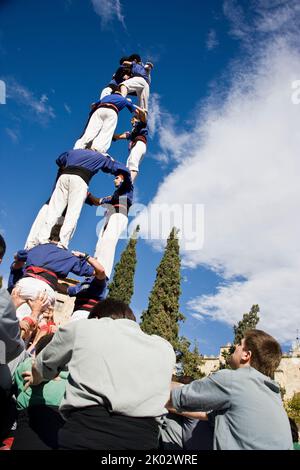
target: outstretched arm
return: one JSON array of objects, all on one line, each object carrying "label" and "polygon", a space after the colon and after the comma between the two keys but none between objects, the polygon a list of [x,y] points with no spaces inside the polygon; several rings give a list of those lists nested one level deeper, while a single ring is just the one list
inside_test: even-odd
[{"label": "outstretched arm", "polygon": [[72,254],[80,258],[82,258],[86,260],[86,262],[90,264],[94,269],[94,274],[93,274],[97,279],[102,280],[106,278],[106,274],[104,268],[98,260],[85,253],[80,252],[76,251],[72,251]]},{"label": "outstretched arm", "polygon": [[118,134],[114,134],[113,137],[113,141],[124,139],[127,139],[128,138],[128,134],[130,133],[126,132],[123,132],[125,133]]}]

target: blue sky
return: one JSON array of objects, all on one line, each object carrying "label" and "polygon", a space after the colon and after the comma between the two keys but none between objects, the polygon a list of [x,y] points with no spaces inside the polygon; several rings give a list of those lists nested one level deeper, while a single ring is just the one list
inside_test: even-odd
[{"label": "blue sky", "polygon": [[[295,222],[295,204],[299,195],[294,179],[298,163],[295,158],[299,137],[295,123],[299,117],[300,108],[290,103],[291,81],[300,78],[297,36],[299,13],[296,1],[284,1],[277,5],[269,1],[233,1],[155,0],[150,4],[132,0],[52,0],[47,2],[10,0],[0,2],[0,44],[1,78],[7,85],[7,103],[0,106],[1,193],[0,202],[0,227],[9,246],[0,271],[6,276],[14,252],[23,246],[31,224],[39,208],[49,196],[56,172],[55,157],[73,146],[85,123],[90,104],[97,99],[100,91],[108,82],[121,56],[135,52],[154,63],[151,88],[151,141],[135,187],[138,203],[175,202],[205,204],[205,241],[202,249],[191,252],[182,249],[183,259],[181,309],[187,318],[180,333],[198,341],[202,354],[217,354],[220,345],[232,340],[232,325],[256,302],[262,309],[262,327],[276,336],[286,348],[296,335],[300,304],[296,280],[299,273],[299,252],[296,241],[300,226]],[[138,243],[138,261],[132,306],[138,316],[146,308],[164,243],[156,244],[140,239]],[[99,221],[95,209],[87,206],[83,211],[70,248],[93,252],[96,242],[96,225]],[[112,178],[99,174],[92,181],[90,190],[98,196],[111,194]],[[116,141],[108,151],[115,158],[124,162],[127,157],[126,143]],[[130,129],[130,115],[125,109],[120,115],[117,131]],[[116,261],[126,244],[122,239],[117,248]],[[281,190],[269,194],[268,189],[279,185]],[[289,239],[290,227],[295,237]]]}]

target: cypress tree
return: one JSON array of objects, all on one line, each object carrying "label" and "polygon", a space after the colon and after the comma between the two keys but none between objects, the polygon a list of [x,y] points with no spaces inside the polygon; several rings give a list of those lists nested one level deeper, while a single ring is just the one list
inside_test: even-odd
[{"label": "cypress tree", "polygon": [[114,276],[112,281],[108,287],[109,291],[108,298],[119,300],[123,301],[129,305],[131,301],[132,296],[134,292],[134,278],[136,263],[136,251],[137,235],[141,227],[137,226],[121,256],[120,261],[116,264],[114,272]]},{"label": "cypress tree", "polygon": [[251,308],[249,313],[244,314],[242,319],[238,324],[234,326],[234,344],[236,344],[240,342],[244,336],[245,332],[250,329],[255,329],[258,322],[259,322],[259,318],[258,314],[260,310],[259,305],[255,304]]},{"label": "cypress tree", "polygon": [[251,308],[249,313],[243,314],[242,320],[239,321],[238,324],[233,326],[234,336],[233,344],[228,351],[223,351],[222,355],[225,360],[225,364],[221,368],[229,368],[228,362],[230,357],[234,352],[235,348],[234,345],[239,343],[243,338],[246,331],[250,329],[255,329],[259,321],[258,312],[259,314],[260,309],[258,304],[254,304]]},{"label": "cypress tree", "polygon": [[169,236],[163,257],[156,271],[157,273],[154,285],[149,297],[148,309],[143,312],[141,319],[141,327],[144,332],[148,334],[156,334],[168,340],[176,351],[178,348],[178,335],[179,327],[178,322],[184,320],[184,316],[179,312],[179,299],[181,292],[180,284],[181,280],[180,269],[179,242],[177,237],[178,231],[174,226]]},{"label": "cypress tree", "polygon": [[201,373],[200,367],[203,363],[199,352],[199,348],[197,342],[195,341],[193,350],[191,352],[190,348],[191,344],[189,340],[185,337],[181,337],[179,341],[179,350],[178,359],[180,362],[180,370],[178,375],[187,378],[194,380],[202,378],[205,374]]}]

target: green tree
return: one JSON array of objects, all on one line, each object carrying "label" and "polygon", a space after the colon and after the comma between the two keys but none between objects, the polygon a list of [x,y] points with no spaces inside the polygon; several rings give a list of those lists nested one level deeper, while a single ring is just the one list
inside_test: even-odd
[{"label": "green tree", "polygon": [[202,378],[205,374],[201,373],[200,367],[203,363],[199,351],[198,343],[195,340],[194,344],[194,348],[191,350],[190,348],[191,344],[189,340],[182,336],[179,340],[177,350],[177,360],[179,361],[180,365],[177,376],[182,377],[190,378],[194,380]]},{"label": "green tree", "polygon": [[144,332],[148,334],[155,334],[164,338],[170,342],[176,351],[178,347],[178,342],[179,322],[186,318],[179,312],[179,299],[181,292],[180,281],[181,283],[180,266],[180,261],[178,235],[178,231],[174,226],[169,236],[163,257],[157,269],[156,279],[152,290],[149,297],[149,302],[147,310],[143,312],[141,319],[141,327]]},{"label": "green tree", "polygon": [[108,287],[109,291],[108,298],[120,300],[128,304],[130,304],[132,296],[134,292],[134,277],[136,265],[137,258],[136,257],[136,250],[137,238],[140,228],[141,227],[137,226],[121,256],[120,261],[116,264],[114,272],[114,276],[112,281]]},{"label": "green tree", "polygon": [[243,338],[246,331],[250,329],[255,329],[259,321],[259,317],[258,314],[260,310],[259,305],[255,304],[251,308],[249,313],[244,314],[242,319],[238,324],[234,326],[234,344],[238,344],[242,339]]},{"label": "green tree", "polygon": [[286,411],[287,411],[288,416],[292,418],[298,423],[300,423],[300,393],[298,392],[299,393],[295,393],[291,399],[287,400],[284,402]]},{"label": "green tree", "polygon": [[254,304],[251,308],[249,313],[243,314],[242,320],[238,322],[238,324],[233,326],[234,336],[233,344],[228,351],[223,351],[222,355],[226,363],[219,368],[229,368],[228,362],[230,357],[233,353],[235,349],[234,345],[239,343],[243,338],[246,331],[250,329],[255,329],[259,321],[259,313],[260,309],[258,304]]},{"label": "green tree", "polygon": [[2,288],[3,278],[4,277],[0,276],[0,288]]}]

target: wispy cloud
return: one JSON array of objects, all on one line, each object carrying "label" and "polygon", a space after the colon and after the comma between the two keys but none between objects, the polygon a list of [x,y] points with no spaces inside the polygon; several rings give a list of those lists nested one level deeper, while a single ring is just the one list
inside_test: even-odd
[{"label": "wispy cloud", "polygon": [[211,29],[208,34],[206,42],[206,46],[208,50],[212,50],[216,48],[219,44],[219,42],[217,38],[216,31],[212,29]]},{"label": "wispy cloud", "polygon": [[47,124],[50,120],[55,118],[54,110],[52,106],[48,104],[49,100],[47,94],[42,94],[40,98],[37,97],[34,92],[33,92],[23,85],[18,82],[15,78],[8,77],[4,79],[6,84],[7,96],[7,103],[9,106],[9,100],[13,100],[17,105],[17,106],[22,107],[25,112],[27,117],[33,118],[37,120],[42,124]]},{"label": "wispy cloud", "polygon": [[148,125],[151,139],[155,137],[158,141],[161,150],[153,157],[165,165],[173,160],[180,161],[186,152],[187,147],[191,145],[189,141],[191,133],[180,130],[175,118],[161,106],[160,97],[157,93],[153,93],[150,98],[149,113],[149,118]]},{"label": "wispy cloud", "polygon": [[114,20],[118,20],[122,24],[125,29],[126,27],[124,17],[122,10],[122,6],[120,0],[91,0],[95,11],[97,15],[101,16],[101,24],[104,29],[110,26]]},{"label": "wispy cloud", "polygon": [[[152,125],[167,156],[178,164],[161,184],[151,204],[184,204],[191,201],[205,205],[205,242],[202,250],[187,251],[182,244],[183,264],[190,267],[204,266],[218,273],[223,279],[215,292],[192,299],[188,305],[195,318],[201,319],[209,317],[233,325],[255,302],[261,306],[261,328],[265,329],[283,342],[292,340],[299,322],[300,300],[300,252],[299,248],[300,224],[298,216],[300,195],[299,177],[300,163],[298,156],[300,143],[299,122],[300,106],[291,103],[291,83],[300,77],[300,41],[295,26],[299,21],[299,8],[295,7],[293,12],[286,2],[279,3],[286,13],[285,21],[278,14],[278,9],[267,9],[267,2],[256,2],[256,9],[260,5],[265,14],[255,21],[256,26],[263,34],[270,29],[269,41],[253,41],[251,52],[231,69],[232,85],[222,92],[222,102],[215,106],[213,99],[200,118],[195,116],[196,125],[188,132],[178,133],[182,140],[178,139],[177,122],[163,120],[158,100],[155,104],[159,112]],[[230,19],[234,21],[235,34],[244,40],[245,36],[250,34],[251,28],[245,21],[244,13],[240,9],[230,12]],[[180,158],[176,144],[178,140],[181,153],[185,149],[184,158]],[[142,231],[144,219],[139,219]],[[162,131],[161,125],[169,127]]]},{"label": "wispy cloud", "polygon": [[223,5],[223,13],[229,22],[231,35],[249,45],[265,39],[270,40],[270,36],[275,36],[279,34],[287,36],[294,36],[299,31],[300,23],[299,13],[300,11],[300,5],[298,0],[283,0],[276,2],[273,0],[250,0],[242,4],[237,0],[224,0]]},{"label": "wispy cloud", "polygon": [[9,128],[5,128],[5,131],[10,138],[13,142],[13,143],[17,143],[19,139],[19,136],[17,131]]},{"label": "wispy cloud", "polygon": [[68,104],[64,103],[64,107],[68,114],[71,114],[72,113],[71,108]]}]

